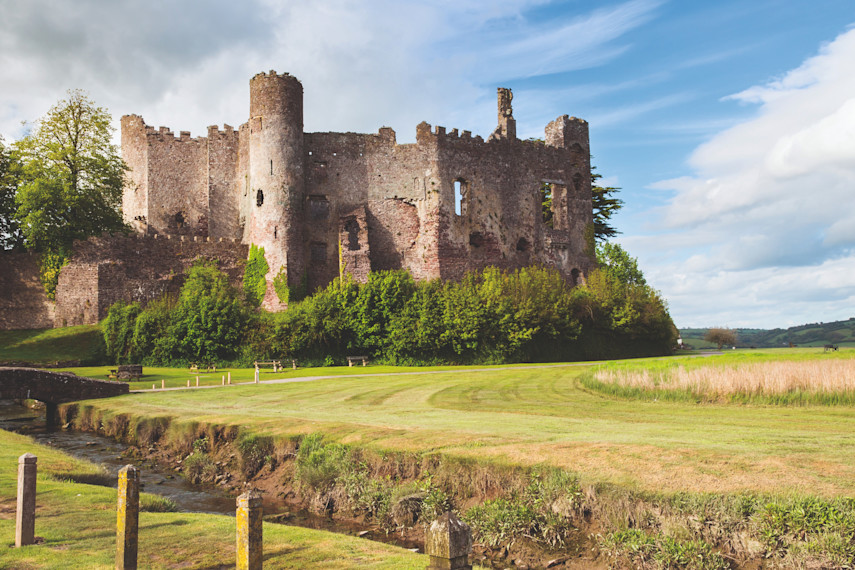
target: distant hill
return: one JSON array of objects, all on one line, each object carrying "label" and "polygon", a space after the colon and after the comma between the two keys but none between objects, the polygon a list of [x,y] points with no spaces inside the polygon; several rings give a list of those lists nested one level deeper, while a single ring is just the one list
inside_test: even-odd
[{"label": "distant hill", "polygon": [[[825,323],[814,323],[796,326],[785,329],[771,329],[737,328],[738,341],[736,346],[740,348],[754,347],[759,348],[769,348],[787,346],[791,344],[802,346],[822,346],[826,344],[836,344],[842,346],[855,346],[855,316],[845,321],[840,321]],[[716,347],[711,343],[702,339],[709,328],[683,328],[680,332],[685,345],[695,348],[703,348]]]}]

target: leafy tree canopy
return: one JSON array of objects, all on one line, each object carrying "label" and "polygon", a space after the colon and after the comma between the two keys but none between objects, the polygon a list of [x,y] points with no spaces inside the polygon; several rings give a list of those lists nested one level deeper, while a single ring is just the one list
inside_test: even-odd
[{"label": "leafy tree canopy", "polygon": [[23,237],[16,216],[16,196],[20,171],[20,165],[16,157],[4,144],[2,137],[0,137],[0,249],[13,249],[23,245]]},{"label": "leafy tree canopy", "polygon": [[618,244],[609,242],[603,242],[597,246],[596,253],[596,257],[601,270],[613,277],[618,283],[644,286],[647,284],[643,274],[637,263],[637,259],[632,256]]},{"label": "leafy tree canopy", "polygon": [[13,145],[21,164],[20,179],[16,200],[17,208],[16,216],[27,247],[42,252],[67,252],[75,239],[82,239],[108,231],[119,231],[125,228],[120,211],[123,180],[126,167],[111,139],[113,131],[110,114],[91,100],[82,90],[70,90],[67,98],[58,102],[35,125],[31,133]]},{"label": "leafy tree canopy", "polygon": [[712,328],[705,334],[704,339],[717,345],[719,350],[725,345],[735,345],[737,341],[737,334],[735,330],[727,328],[722,328]]}]

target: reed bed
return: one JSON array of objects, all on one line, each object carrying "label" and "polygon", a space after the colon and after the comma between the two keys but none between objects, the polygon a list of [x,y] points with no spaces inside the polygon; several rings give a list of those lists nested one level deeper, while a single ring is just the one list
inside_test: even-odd
[{"label": "reed bed", "polygon": [[711,365],[698,367],[678,366],[664,369],[628,368],[623,369],[603,368],[596,370],[585,384],[589,387],[617,395],[667,397],[671,394],[671,399],[693,399],[703,401],[754,401],[779,403],[855,404],[855,359],[836,359],[832,360],[776,361],[746,363],[736,366]]}]

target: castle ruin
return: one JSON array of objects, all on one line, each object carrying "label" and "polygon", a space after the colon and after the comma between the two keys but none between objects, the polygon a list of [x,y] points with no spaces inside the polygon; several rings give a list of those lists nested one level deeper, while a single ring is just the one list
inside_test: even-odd
[{"label": "castle ruin", "polygon": [[[149,126],[137,115],[121,118],[122,153],[131,173],[123,197],[123,215],[136,231],[133,235],[103,236],[75,243],[73,257],[60,273],[54,307],[43,295],[34,256],[7,255],[13,269],[0,284],[6,293],[0,312],[0,328],[25,328],[98,323],[115,301],[146,303],[162,295],[178,293],[188,267],[198,258],[216,258],[233,283],[239,285],[250,243],[263,247],[269,268],[264,306],[272,310],[283,309],[272,283],[275,277],[286,278],[290,287],[314,289],[345,273],[364,283],[370,271],[405,268],[417,279],[454,279],[486,267],[515,268],[536,264],[555,267],[570,283],[580,282],[592,266],[593,233],[588,125],[585,121],[564,115],[546,125],[544,141],[517,139],[510,89],[498,89],[498,128],[485,140],[466,131],[418,124],[415,144],[397,144],[394,130],[384,127],[375,134],[339,133],[306,133],[303,129],[303,87],[295,77],[270,71],[251,78],[249,120],[237,129],[209,127],[206,138]],[[544,200],[544,193],[551,195],[551,208]]]},{"label": "castle ruin", "polygon": [[[588,125],[584,120],[562,116],[546,126],[544,141],[518,140],[509,89],[498,89],[498,127],[488,139],[423,123],[417,126],[415,144],[397,144],[395,131],[384,126],[375,134],[339,133],[308,133],[303,131],[303,86],[295,77],[270,71],[251,78],[249,120],[238,128],[209,126],[208,137],[191,138],[189,131],[176,136],[167,127],[153,128],[135,114],[122,117],[122,155],[129,166],[132,183],[125,189],[123,203],[124,218],[139,232],[263,246],[270,269],[264,307],[281,308],[271,282],[282,270],[291,288],[307,282],[310,290],[326,284],[344,272],[363,282],[369,271],[405,268],[417,279],[459,279],[467,272],[493,265],[507,269],[534,264],[554,266],[572,283],[582,278],[591,266],[592,212]],[[543,186],[552,193],[551,211],[543,213]]]}]

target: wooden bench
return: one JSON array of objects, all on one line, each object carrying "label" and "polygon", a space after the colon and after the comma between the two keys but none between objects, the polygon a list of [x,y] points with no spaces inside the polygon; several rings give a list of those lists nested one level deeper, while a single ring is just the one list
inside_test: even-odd
[{"label": "wooden bench", "polygon": [[352,367],[354,361],[361,361],[363,367],[367,366],[369,359],[367,356],[349,356],[345,358],[347,358],[349,367]]},{"label": "wooden bench", "polygon": [[117,379],[117,375],[118,371],[117,369],[110,369],[109,372],[108,379]]},{"label": "wooden bench", "polygon": [[199,372],[203,370],[203,368],[205,372],[216,372],[216,365],[206,365],[200,366],[194,363],[189,366],[190,372]]},{"label": "wooden bench", "polygon": [[[255,361],[254,364],[256,369],[259,369],[263,366],[273,366],[273,372],[278,372],[283,370],[282,360],[273,360],[271,361]],[[297,368],[296,362],[295,358],[290,360],[293,369]]]}]

